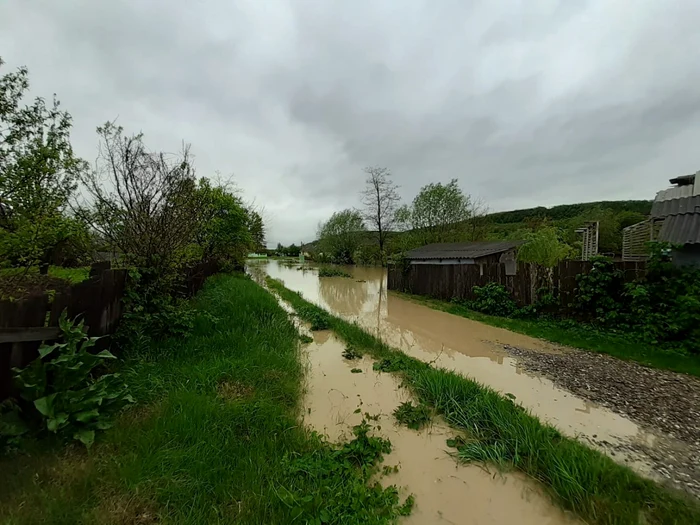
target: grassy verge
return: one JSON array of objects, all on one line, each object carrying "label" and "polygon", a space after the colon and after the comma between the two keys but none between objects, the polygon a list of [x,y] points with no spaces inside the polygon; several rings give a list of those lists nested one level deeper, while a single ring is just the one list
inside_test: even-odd
[{"label": "grassy verge", "polygon": [[269,286],[276,291],[304,317],[309,315],[324,316],[332,329],[357,351],[366,352],[376,359],[375,369],[400,374],[419,400],[441,413],[454,428],[465,431],[470,439],[451,443],[458,447],[459,456],[466,461],[489,461],[504,467],[516,468],[542,483],[559,504],[591,523],[602,524],[675,524],[700,523],[700,509],[696,503],[683,495],[674,493],[641,477],[602,454],[560,434],[556,429],[544,424],[508,399],[488,388],[455,373],[428,365],[391,348],[358,326],[335,317],[305,300],[297,293],[285,288],[279,281],[268,279]]},{"label": "grassy verge", "polygon": [[517,319],[494,316],[476,312],[460,305],[440,300],[396,292],[392,292],[399,296],[429,307],[498,327],[571,347],[608,354],[621,359],[635,361],[650,367],[684,373],[700,377],[700,356],[686,355],[665,350],[651,344],[635,340],[628,336],[597,331],[591,328],[553,321],[545,320]]},{"label": "grassy verge", "polygon": [[0,522],[9,524],[40,523],[234,523],[257,524],[284,523],[387,523],[410,511],[411,500],[401,506],[396,487],[383,488],[369,481],[382,455],[390,450],[390,442],[370,436],[367,424],[355,428],[355,439],[341,446],[331,446],[299,424],[298,418],[303,369],[299,359],[299,335],[272,295],[247,278],[221,275],[211,278],[193,303],[197,313],[193,334],[126,357],[120,369],[139,405],[125,413],[89,452],[77,447],[65,448],[42,439],[28,444],[24,454],[0,460]]}]

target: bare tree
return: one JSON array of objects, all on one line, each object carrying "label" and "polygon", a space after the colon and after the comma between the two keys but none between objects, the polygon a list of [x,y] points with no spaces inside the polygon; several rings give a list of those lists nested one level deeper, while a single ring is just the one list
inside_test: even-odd
[{"label": "bare tree", "polygon": [[391,179],[391,172],[385,167],[366,167],[364,170],[367,175],[366,186],[362,193],[362,203],[364,207],[364,217],[370,228],[377,231],[380,253],[384,254],[384,246],[388,232],[392,230],[396,219],[395,215],[400,199],[398,192],[398,187]]},{"label": "bare tree", "polygon": [[196,190],[196,179],[188,147],[184,146],[179,154],[168,154],[149,151],[144,144],[142,135],[124,136],[122,128],[110,122],[97,129],[101,139],[95,170],[83,178],[85,192],[92,200],[89,207],[80,207],[80,213],[105,240],[135,264],[166,271],[176,265],[186,246],[193,241],[195,231],[198,226],[201,209],[197,201],[199,194]]}]

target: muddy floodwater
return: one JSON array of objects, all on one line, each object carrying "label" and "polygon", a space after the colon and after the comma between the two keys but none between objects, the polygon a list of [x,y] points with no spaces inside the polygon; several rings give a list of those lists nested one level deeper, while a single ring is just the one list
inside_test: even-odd
[{"label": "muddy floodwater", "polygon": [[647,477],[658,479],[649,460],[627,444],[651,448],[659,437],[642,429],[634,422],[605,408],[592,403],[556,386],[550,380],[522,369],[516,360],[505,352],[503,344],[539,352],[562,352],[560,348],[547,342],[432,309],[386,291],[386,270],[381,268],[347,267],[353,278],[319,278],[316,270],[307,266],[271,260],[250,264],[250,273],[265,274],[283,281],[288,288],[302,293],[304,298],[347,320],[355,321],[393,346],[416,358],[459,372],[503,393],[515,395],[515,401],[529,410],[541,420],[554,426],[568,436],[575,437],[611,455],[616,461],[626,464]]}]

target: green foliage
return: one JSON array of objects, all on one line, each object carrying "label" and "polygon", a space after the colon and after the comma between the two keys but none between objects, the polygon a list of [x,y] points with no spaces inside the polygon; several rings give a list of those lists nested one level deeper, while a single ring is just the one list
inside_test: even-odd
[{"label": "green foliage", "polygon": [[590,272],[576,276],[577,283],[575,307],[585,318],[603,323],[610,324],[620,321],[622,311],[624,306],[621,301],[624,288],[624,274],[611,260],[604,257],[596,257],[591,259],[592,265]]},{"label": "green foliage", "polygon": [[384,488],[377,482],[371,481],[384,454],[391,453],[390,441],[369,435],[370,425],[364,420],[360,425],[353,427],[354,439],[336,448],[324,448],[314,453],[285,459],[283,467],[292,477],[308,483],[309,477],[323,488],[311,495],[300,490],[292,491],[283,487],[278,494],[283,503],[290,509],[289,521],[297,521],[301,523],[336,524],[351,524],[360,523],[377,524],[394,522],[396,518],[410,514],[414,499],[410,496],[402,505],[399,501],[398,492],[395,486]]},{"label": "green foliage", "polygon": [[28,432],[28,428],[21,416],[21,409],[12,399],[7,399],[0,403],[0,454],[14,451],[19,444],[22,436]]},{"label": "green foliage", "polygon": [[303,344],[308,344],[313,343],[313,338],[307,335],[303,334],[301,334],[299,338],[300,342]]},{"label": "green foliage", "polygon": [[301,318],[310,323],[312,331],[325,330],[330,327],[329,319],[328,315],[323,310],[312,308],[306,308],[296,311]]},{"label": "green foliage", "polygon": [[363,354],[355,347],[351,345],[347,345],[342,354],[345,359],[354,360],[362,358]]},{"label": "green foliage", "polygon": [[559,231],[553,227],[544,227],[540,229],[526,234],[524,238],[525,244],[520,247],[518,254],[518,260],[523,262],[534,263],[551,268],[555,266],[562,260],[572,255],[572,248],[560,240]]},{"label": "green foliage", "polygon": [[349,371],[354,374],[361,373],[362,373],[362,369],[358,368],[353,368]]},{"label": "green foliage", "polygon": [[503,285],[491,282],[482,287],[476,286],[472,290],[476,298],[473,300],[463,302],[466,306],[474,310],[491,315],[497,315],[507,317],[513,315],[517,310],[517,306],[507,290]]},{"label": "green foliage", "polygon": [[420,429],[430,422],[432,416],[429,407],[423,404],[414,405],[411,401],[405,401],[393,411],[394,416],[399,423],[404,425],[411,429],[418,430]]},{"label": "green foliage", "polygon": [[277,255],[281,256],[290,257],[298,257],[301,253],[301,247],[297,246],[293,243],[290,245],[285,247],[279,242],[275,251]]},{"label": "green foliage", "polygon": [[184,299],[173,296],[177,281],[174,277],[160,274],[158,270],[150,268],[130,269],[124,300],[124,312],[115,338],[124,346],[133,349],[142,349],[152,343],[170,337],[184,337],[193,329],[194,314]]},{"label": "green foliage", "polygon": [[109,359],[117,359],[107,349],[95,354],[88,351],[95,343],[97,338],[87,338],[82,321],[76,325],[67,319],[64,311],[59,321],[63,342],[50,345],[42,345],[39,350],[40,357],[23,369],[13,369],[23,399],[33,404],[43,428],[63,436],[71,436],[89,447],[93,444],[96,431],[110,428],[113,415],[133,400],[128,393],[128,388],[118,374],[105,374],[95,377],[95,370]]},{"label": "green foliage", "polygon": [[331,266],[321,266],[318,271],[319,277],[340,277],[351,278],[351,275],[345,271],[339,268]]},{"label": "green foliage", "polygon": [[[456,179],[452,179],[448,184],[432,183],[422,187],[418,194],[413,200],[410,215],[411,224],[413,228],[419,235],[424,243],[456,241],[463,234],[462,229],[473,214],[471,198],[463,193]],[[401,210],[401,215],[406,214],[405,210]]]},{"label": "green foliage", "polygon": [[21,68],[15,72],[0,76],[0,260],[27,267],[43,262],[48,263],[59,245],[68,243],[76,233],[75,221],[64,214],[69,199],[76,189],[78,177],[87,169],[87,164],[74,155],[70,142],[71,116],[60,109],[60,104],[55,98],[49,107],[43,98],[36,98],[31,105],[23,106],[22,102],[29,88],[28,70]]},{"label": "green foliage", "polygon": [[362,235],[366,230],[362,217],[359,212],[349,209],[334,213],[328,221],[320,225],[318,233],[318,250],[329,258],[331,262],[346,264],[353,264],[353,256],[361,243]]}]

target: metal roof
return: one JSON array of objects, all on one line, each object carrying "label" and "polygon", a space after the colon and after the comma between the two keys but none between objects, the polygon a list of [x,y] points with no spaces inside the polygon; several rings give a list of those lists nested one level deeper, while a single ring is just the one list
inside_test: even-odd
[{"label": "metal roof", "polygon": [[411,259],[474,259],[508,251],[521,245],[525,241],[495,241],[491,242],[474,242],[452,243],[442,243],[430,244],[407,252],[406,258]]},{"label": "metal roof", "polygon": [[651,216],[653,218],[661,218],[673,215],[688,213],[700,213],[700,195],[693,196],[690,196],[665,200],[655,200],[652,205]]},{"label": "metal roof", "polygon": [[700,213],[682,213],[675,215],[671,215],[665,218],[659,234],[659,240],[676,244],[696,244],[700,243]]}]

